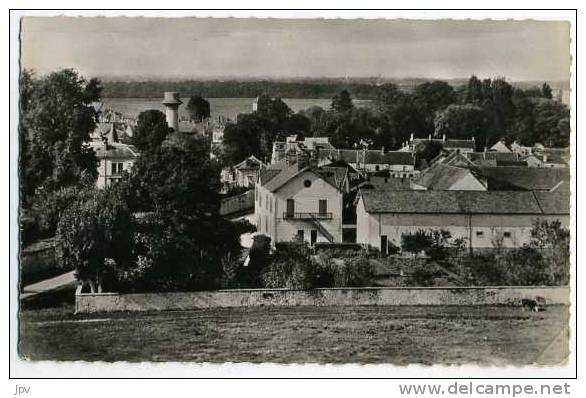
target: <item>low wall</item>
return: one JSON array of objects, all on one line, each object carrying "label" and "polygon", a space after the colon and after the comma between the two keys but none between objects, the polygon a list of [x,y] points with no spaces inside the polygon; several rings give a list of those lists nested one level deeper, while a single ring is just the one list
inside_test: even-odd
[{"label": "low wall", "polygon": [[254,189],[250,190],[238,195],[222,199],[220,203],[220,208],[219,213],[223,216],[227,216],[232,214],[239,213],[252,209],[254,209],[254,205],[255,195]]},{"label": "low wall", "polygon": [[546,304],[569,304],[570,294],[569,287],[477,287],[455,288],[413,288],[393,287],[391,288],[342,288],[301,290],[279,289],[243,289],[174,293],[151,293],[131,294],[103,293],[97,294],[76,292],[76,313],[112,312],[117,311],[184,310],[192,309],[226,307],[279,306],[320,306],[343,305],[393,305],[397,306],[416,305],[520,305],[523,299],[535,299],[539,297],[545,299]]}]

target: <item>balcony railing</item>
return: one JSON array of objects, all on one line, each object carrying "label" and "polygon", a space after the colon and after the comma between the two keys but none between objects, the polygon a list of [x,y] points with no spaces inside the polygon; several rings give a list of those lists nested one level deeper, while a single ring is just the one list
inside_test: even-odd
[{"label": "balcony railing", "polygon": [[333,217],[332,213],[324,212],[326,213],[301,213],[297,212],[293,213],[288,212],[284,212],[283,215],[283,219],[287,219],[310,220],[314,219],[323,220],[329,220],[333,218]]}]

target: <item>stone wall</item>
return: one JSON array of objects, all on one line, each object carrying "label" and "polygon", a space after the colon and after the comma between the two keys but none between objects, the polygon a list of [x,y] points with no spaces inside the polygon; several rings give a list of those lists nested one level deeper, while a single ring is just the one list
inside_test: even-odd
[{"label": "stone wall", "polygon": [[241,289],[176,293],[159,293],[129,294],[107,293],[96,294],[76,292],[76,313],[112,312],[118,311],[184,310],[205,308],[263,306],[319,306],[342,305],[467,305],[521,305],[523,299],[531,299],[544,298],[547,304],[570,304],[570,287],[503,287],[429,288],[398,288],[341,288],[302,290],[278,289]]}]

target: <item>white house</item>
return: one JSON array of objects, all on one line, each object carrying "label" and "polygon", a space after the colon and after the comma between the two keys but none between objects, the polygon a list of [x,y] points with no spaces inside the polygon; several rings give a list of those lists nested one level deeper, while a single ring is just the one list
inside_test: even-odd
[{"label": "white house", "polygon": [[442,138],[432,138],[431,134],[426,138],[414,138],[414,134],[411,134],[410,140],[402,145],[404,146],[398,151],[405,152],[414,152],[417,148],[419,146],[429,142],[435,142],[441,144],[444,149],[451,151],[456,151],[463,153],[471,152],[475,151],[476,143],[474,137],[468,140],[458,139],[450,139],[443,135]]},{"label": "white house", "polygon": [[271,237],[273,243],[277,242],[292,241],[296,236],[312,244],[319,242],[342,242],[343,197],[342,188],[335,184],[345,184],[345,178],[336,182],[330,172],[325,172],[317,168],[297,163],[289,165],[281,163],[262,170],[255,188],[255,215],[258,232]]},{"label": "white house", "polygon": [[236,186],[241,187],[253,187],[258,179],[259,174],[262,169],[266,167],[264,163],[253,155],[252,155],[231,168],[225,168],[222,172],[221,179],[225,188],[228,188]]},{"label": "white house", "polygon": [[106,139],[103,140],[90,142],[90,146],[94,151],[98,160],[98,177],[96,183],[97,188],[103,188],[108,187],[118,182],[122,177],[124,172],[130,170],[140,154],[133,146]]},{"label": "white house", "polygon": [[412,152],[375,150],[361,149],[341,149],[333,153],[337,160],[342,160],[357,170],[369,173],[373,173],[381,171],[389,171],[390,178],[411,178],[417,175],[419,171],[415,170],[415,158]]},{"label": "white house", "polygon": [[569,226],[569,191],[543,192],[511,191],[437,191],[362,189],[357,200],[357,243],[367,244],[387,253],[391,244],[400,248],[402,235],[420,230],[449,230],[454,238],[464,238],[468,248],[519,247],[530,241],[530,232],[535,220],[560,220],[565,227]]}]

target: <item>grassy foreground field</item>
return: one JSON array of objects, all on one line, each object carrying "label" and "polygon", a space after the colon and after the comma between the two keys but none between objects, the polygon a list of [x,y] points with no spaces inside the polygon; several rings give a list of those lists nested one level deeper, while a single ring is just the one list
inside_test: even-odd
[{"label": "grassy foreground field", "polygon": [[153,361],[330,363],[451,364],[473,363],[486,365],[523,364],[549,364],[563,362],[567,354],[568,334],[567,327],[569,314],[567,306],[552,306],[538,313],[510,307],[334,307],[238,308],[188,311],[74,315],[72,304],[65,304],[48,309],[25,309],[21,314],[20,355],[33,360]]}]

